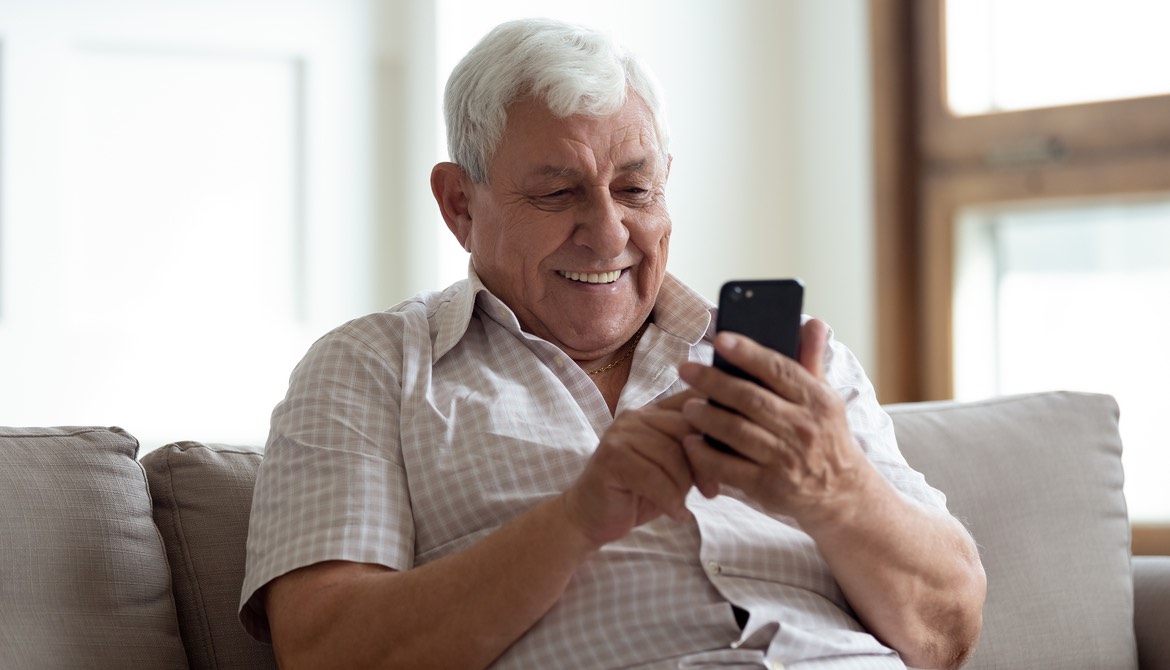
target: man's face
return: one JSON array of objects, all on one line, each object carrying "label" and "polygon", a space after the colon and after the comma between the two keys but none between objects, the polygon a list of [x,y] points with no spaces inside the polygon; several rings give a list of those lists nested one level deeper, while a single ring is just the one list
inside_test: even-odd
[{"label": "man's face", "polygon": [[663,196],[668,169],[661,156],[649,111],[640,99],[633,98],[614,116],[555,118],[541,102],[524,99],[510,106],[506,130],[490,167],[487,183],[470,185],[467,203],[469,231],[465,243],[477,273],[489,289],[511,307],[526,330],[553,343],[577,360],[595,359],[616,350],[632,336],[652,310],[665,273],[671,224]]}]

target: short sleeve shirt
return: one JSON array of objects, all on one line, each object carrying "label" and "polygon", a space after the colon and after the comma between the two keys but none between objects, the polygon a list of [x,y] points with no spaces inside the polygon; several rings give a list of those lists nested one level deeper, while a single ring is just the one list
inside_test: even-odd
[{"label": "short sleeve shirt", "polygon": [[[258,640],[270,637],[260,590],[268,582],[295,569],[330,560],[356,561],[407,570],[465,549],[540,502],[558,495],[575,481],[613,419],[603,397],[585,372],[558,347],[523,331],[515,315],[469,271],[469,277],[440,292],[422,294],[387,311],[362,317],[333,330],[314,344],[292,374],[287,397],[273,411],[271,431],[255,489],[240,610],[241,621]],[[686,500],[691,516],[682,522],[660,517],[601,549],[577,572],[554,607],[494,663],[497,668],[570,667],[703,667],[904,668],[898,657],[859,624],[811,538],[791,519],[769,514],[731,489],[711,500],[693,490]],[[615,412],[645,405],[686,388],[676,370],[682,361],[712,361],[715,307],[668,274],[648,326],[633,355],[631,371]],[[825,361],[828,380],[845,401],[850,429],[872,463],[903,496],[945,510],[945,498],[907,465],[897,448],[890,419],[877,404],[872,387],[849,349],[831,338]],[[734,618],[732,604],[751,614],[742,630]]]}]

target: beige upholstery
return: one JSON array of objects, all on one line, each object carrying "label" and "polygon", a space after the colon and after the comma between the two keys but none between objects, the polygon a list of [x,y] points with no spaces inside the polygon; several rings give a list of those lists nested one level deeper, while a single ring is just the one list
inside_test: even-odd
[{"label": "beige upholstery", "polygon": [[888,408],[894,419],[899,442],[909,462],[947,495],[949,509],[967,525],[977,541],[989,582],[983,635],[969,668],[1017,668],[1062,670],[1067,668],[1128,669],[1136,667],[1128,520],[1122,489],[1121,446],[1116,402],[1109,396],[1065,393],[1049,393],[964,404],[938,403]]},{"label": "beige upholstery", "polygon": [[[136,441],[120,429],[0,429],[0,668],[174,668],[274,668],[271,648],[248,639],[236,619],[251,491],[261,454],[254,449],[181,442],[150,453],[135,463]],[[984,635],[968,668],[1084,668],[1162,670],[1170,669],[1170,557],[1129,561],[1116,406],[1109,396],[1050,393],[966,403],[931,403],[889,407],[904,454],[947,496],[952,510],[967,524],[977,540],[990,581]]]},{"label": "beige upholstery", "polygon": [[0,668],[149,668],[186,668],[162,540],[153,522],[146,478],[136,458],[138,442],[118,428],[54,428],[38,429],[0,428]]},{"label": "beige upholstery", "polygon": [[190,665],[194,668],[275,668],[271,647],[252,640],[237,622],[236,612],[244,570],[245,548],[252,493],[261,456],[260,450],[183,441],[146,454],[142,460],[149,478],[155,520],[166,543],[178,616]]}]

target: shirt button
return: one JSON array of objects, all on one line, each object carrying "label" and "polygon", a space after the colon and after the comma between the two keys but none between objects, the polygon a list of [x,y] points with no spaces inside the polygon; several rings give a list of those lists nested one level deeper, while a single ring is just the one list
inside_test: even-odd
[{"label": "shirt button", "polygon": [[708,561],[705,566],[707,573],[712,576],[716,576],[722,573],[722,569],[721,565],[715,561]]},{"label": "shirt button", "polygon": [[768,665],[769,670],[785,670],[785,667],[783,663],[779,661],[770,661]]},{"label": "shirt button", "polygon": [[555,367],[559,370],[563,370],[566,366],[565,361],[561,358],[555,358]]}]

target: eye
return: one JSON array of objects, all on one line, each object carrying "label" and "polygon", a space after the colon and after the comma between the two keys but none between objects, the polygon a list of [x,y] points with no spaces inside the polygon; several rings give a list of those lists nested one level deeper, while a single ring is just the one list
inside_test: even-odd
[{"label": "eye", "polygon": [[615,192],[615,198],[623,201],[629,206],[636,207],[640,207],[648,205],[654,200],[654,194],[652,190],[638,186],[628,186]]},{"label": "eye", "polygon": [[526,198],[529,204],[538,209],[551,212],[556,211],[562,211],[573,206],[576,201],[577,192],[572,188],[561,188],[542,193],[538,191]]}]

